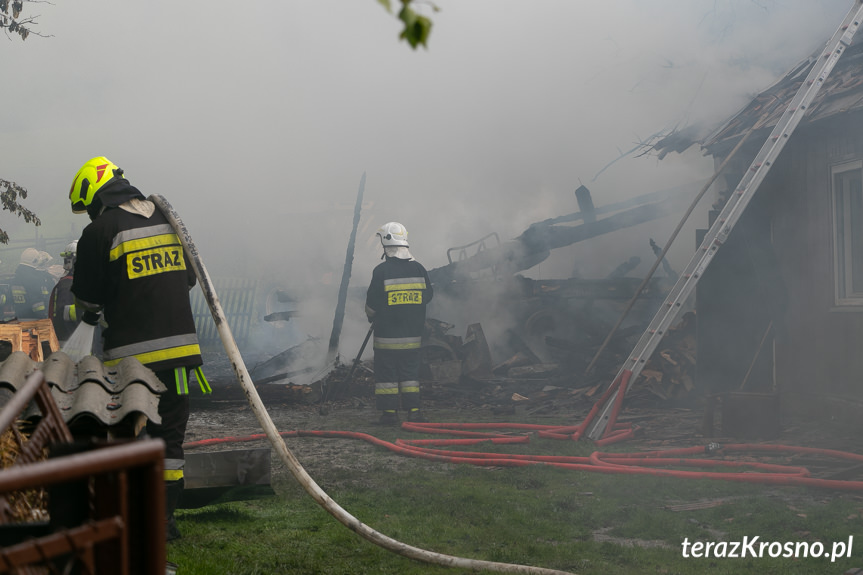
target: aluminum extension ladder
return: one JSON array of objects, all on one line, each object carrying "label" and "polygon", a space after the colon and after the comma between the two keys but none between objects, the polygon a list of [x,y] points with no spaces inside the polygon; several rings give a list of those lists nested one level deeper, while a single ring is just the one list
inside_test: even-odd
[{"label": "aluminum extension ladder", "polygon": [[814,65],[811,70],[717,218],[706,234],[700,246],[641,337],[602,399],[599,411],[592,411],[597,417],[595,421],[588,421],[587,437],[594,440],[608,437],[613,428],[624,396],[660,342],[667,329],[675,319],[718,250],[724,243],[750,201],[837,62],[857,32],[863,13],[863,0],[856,1]]}]

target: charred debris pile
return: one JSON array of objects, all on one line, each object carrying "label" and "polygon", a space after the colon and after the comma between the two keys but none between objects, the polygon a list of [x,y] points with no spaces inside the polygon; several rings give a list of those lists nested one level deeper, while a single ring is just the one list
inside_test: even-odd
[{"label": "charred debris pile", "polygon": [[[668,215],[680,207],[692,191],[655,193],[595,209],[588,189],[581,185],[575,193],[581,211],[533,224],[518,237],[502,243],[495,233],[447,251],[448,265],[428,270],[436,293],[427,321],[423,349],[423,401],[449,405],[484,406],[500,412],[520,407],[532,412],[579,408],[594,401],[614,377],[678,277],[665,260],[659,273],[643,284],[644,278],[627,276],[642,261],[636,255],[623,262],[605,278],[589,279],[532,280],[520,274],[548,258],[552,250]],[[325,401],[369,401],[374,395],[374,361],[343,363],[338,357],[326,375],[309,385],[291,384],[291,364],[309,342],[275,356],[269,363],[280,362],[279,374],[254,380],[263,399],[310,404]],[[668,333],[629,393],[630,400],[652,402],[682,399],[692,392],[696,357],[694,312],[688,312]],[[434,315],[479,318],[458,335],[453,324],[434,319]],[[662,252],[652,238],[645,238],[645,245],[632,246],[635,253],[641,253],[649,245],[656,257]],[[473,310],[468,316],[449,306]],[[622,312],[628,320],[614,328]]]},{"label": "charred debris pile", "polygon": [[[665,216],[686,205],[692,190],[659,192],[595,209],[589,189],[582,185],[574,192],[580,211],[532,224],[517,238],[502,243],[495,233],[447,251],[448,264],[429,271],[438,302],[449,302],[471,312],[449,314],[458,317],[480,317],[479,323],[468,325],[464,335],[454,334],[453,324],[429,319],[423,349],[428,391],[425,397],[462,399],[499,409],[511,409],[519,405],[536,412],[590,404],[610,384],[678,277],[664,258],[654,278],[628,277],[642,260],[636,255],[621,263],[606,278],[588,279],[532,280],[520,274],[547,259],[553,250]],[[628,397],[651,402],[685,398],[693,389],[696,355],[695,312],[688,312],[669,331]],[[637,255],[649,249],[657,259],[663,251],[652,238],[644,238],[644,244],[631,246]],[[442,310],[433,303],[430,313]]]},{"label": "charred debris pile", "polygon": [[[452,334],[453,325],[435,320],[428,320],[426,342],[423,347],[423,391],[425,399],[444,404],[460,404],[486,407],[504,413],[520,408],[530,413],[576,410],[593,403],[612,380],[643,330],[641,322],[631,324],[614,335],[588,374],[586,368],[599,351],[611,325],[586,308],[573,310],[543,306],[528,315],[523,325],[506,329],[503,342],[489,343],[481,324],[470,324],[464,337]],[[630,400],[646,404],[686,398],[692,390],[695,367],[695,314],[689,312],[667,335],[629,394]],[[501,361],[492,361],[491,347],[507,352]],[[367,372],[373,374],[371,361]]]},{"label": "charred debris pile", "polygon": [[[612,380],[649,320],[643,316],[615,332],[589,374],[585,370],[599,351],[616,318],[608,314],[609,302],[619,305],[639,280],[625,277],[609,282],[576,280],[541,282],[520,278],[517,282],[523,289],[532,291],[515,300],[523,310],[523,321],[506,329],[495,341],[489,341],[481,323],[469,324],[464,335],[455,334],[455,325],[431,318],[427,319],[422,354],[421,382],[424,401],[430,405],[487,408],[500,414],[520,409],[532,413],[578,410],[593,403]],[[668,333],[629,393],[630,400],[646,405],[686,398],[692,390],[695,367],[695,314],[689,311]],[[255,380],[263,401],[306,405],[330,402],[362,405],[374,399],[374,361],[339,360],[326,375],[309,385],[299,385],[291,381],[290,373]],[[574,298],[568,304],[565,295],[574,291],[579,295],[596,294],[601,288],[616,299],[603,301]],[[643,308],[652,311],[661,301],[663,279],[658,279],[654,287],[656,296],[645,300]]]}]

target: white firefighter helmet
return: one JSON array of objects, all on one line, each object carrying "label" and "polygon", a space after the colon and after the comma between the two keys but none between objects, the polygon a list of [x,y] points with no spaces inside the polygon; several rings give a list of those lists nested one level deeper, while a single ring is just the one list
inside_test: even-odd
[{"label": "white firefighter helmet", "polygon": [[37,249],[30,247],[32,248],[26,248],[22,253],[20,257],[20,263],[29,267],[36,268],[42,260],[42,257]]},{"label": "white firefighter helmet", "polygon": [[401,224],[397,222],[388,222],[379,228],[376,233],[381,238],[381,242],[384,247],[395,246],[400,246],[409,247],[408,240],[408,233],[405,227]]},{"label": "white firefighter helmet", "polygon": [[78,240],[75,240],[67,244],[67,245],[63,252],[59,255],[64,258],[63,268],[67,271],[71,271],[74,267],[76,261]]}]

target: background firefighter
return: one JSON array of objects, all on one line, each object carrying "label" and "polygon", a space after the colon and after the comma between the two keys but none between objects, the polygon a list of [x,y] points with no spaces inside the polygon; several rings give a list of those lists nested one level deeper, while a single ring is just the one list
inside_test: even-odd
[{"label": "background firefighter", "polygon": [[15,271],[11,284],[11,288],[15,313],[19,319],[44,319],[48,317],[48,301],[55,282],[54,278],[46,271],[46,263],[45,256],[36,249],[31,247],[24,250],[20,257],[20,262]]},{"label": "background firefighter", "polygon": [[184,453],[182,447],[189,415],[188,382],[189,371],[194,368],[201,388],[210,391],[200,369],[202,362],[188,292],[195,284],[196,278],[179,239],[163,214],[126,180],[121,169],[104,157],[97,157],[88,161],[75,176],[70,192],[70,199],[74,213],[87,213],[92,221],[83,231],[77,245],[77,256],[72,288],[76,306],[84,322],[94,325],[99,321],[99,311],[103,312],[107,326],[103,332],[103,362],[110,366],[129,356],[135,357],[144,365],[151,368],[168,389],[160,396],[159,407],[160,425],[148,420],[145,433],[165,441],[166,533],[168,541],[179,537],[173,515],[183,488]]},{"label": "background firefighter", "polygon": [[408,233],[402,223],[390,222],[383,225],[377,232],[383,247],[385,261],[374,269],[367,295],[365,310],[369,320],[374,323],[374,361],[376,406],[382,413],[380,423],[393,426],[399,423],[398,412],[399,407],[405,410],[409,421],[425,421],[421,411],[419,375],[421,346],[426,314],[426,306],[432,300],[433,290],[426,269],[411,256],[407,239]]},{"label": "background firefighter", "polygon": [[74,297],[71,291],[78,241],[69,242],[62,254],[64,274],[58,281],[51,292],[48,307],[54,330],[60,341],[66,341],[75,329],[80,319],[74,304]]}]

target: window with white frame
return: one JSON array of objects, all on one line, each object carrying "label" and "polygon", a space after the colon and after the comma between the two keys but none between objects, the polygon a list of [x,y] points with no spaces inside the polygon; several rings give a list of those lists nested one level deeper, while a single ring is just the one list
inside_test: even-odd
[{"label": "window with white frame", "polygon": [[835,282],[836,290],[836,306],[863,306],[863,162],[858,161],[835,166],[831,169],[831,180],[833,205]]}]

